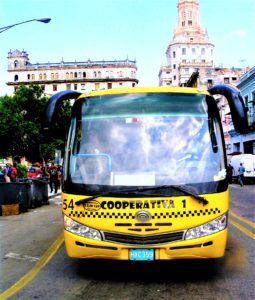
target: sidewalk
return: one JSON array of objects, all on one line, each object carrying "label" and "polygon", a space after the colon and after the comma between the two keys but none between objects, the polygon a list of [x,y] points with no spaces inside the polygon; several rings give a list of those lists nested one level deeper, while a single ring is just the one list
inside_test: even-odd
[{"label": "sidewalk", "polygon": [[48,191],[48,195],[49,199],[53,198],[53,197],[61,195],[61,191],[56,192],[58,193]]}]

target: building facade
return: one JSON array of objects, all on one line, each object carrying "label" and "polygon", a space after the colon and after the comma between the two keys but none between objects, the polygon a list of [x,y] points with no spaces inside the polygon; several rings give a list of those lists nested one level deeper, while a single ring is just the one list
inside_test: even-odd
[{"label": "building facade", "polygon": [[248,123],[249,129],[247,133],[242,135],[238,134],[233,128],[229,132],[230,136],[231,136],[229,149],[230,153],[246,153],[255,154],[255,66],[254,66],[242,76],[241,76],[237,86],[240,90],[242,96],[244,100],[247,111]]},{"label": "building facade", "polygon": [[80,62],[65,62],[63,61],[55,63],[30,63],[28,52],[16,50],[8,52],[8,80],[7,84],[9,88],[8,94],[13,94],[20,84],[28,85],[32,83],[42,86],[46,95],[51,95],[57,92],[70,89],[85,92],[93,90],[105,89],[123,87],[133,87],[137,85],[138,81],[136,78],[137,67],[136,62],[128,59],[124,60],[103,61],[93,61],[89,60]]}]

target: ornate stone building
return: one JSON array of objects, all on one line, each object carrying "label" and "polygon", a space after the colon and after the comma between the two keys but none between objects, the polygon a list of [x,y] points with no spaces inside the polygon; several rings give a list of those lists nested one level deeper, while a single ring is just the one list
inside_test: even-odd
[{"label": "ornate stone building", "polygon": [[122,87],[132,87],[137,85],[136,73],[137,69],[136,62],[128,59],[124,60],[100,61],[91,61],[91,60],[75,62],[67,62],[63,61],[55,63],[30,63],[28,53],[24,51],[15,50],[8,53],[8,80],[7,84],[9,88],[9,94],[13,94],[16,88],[21,84],[28,85],[32,83],[42,85],[46,95],[51,95],[59,91],[70,89],[84,92],[93,90]]},{"label": "ornate stone building", "polygon": [[161,67],[159,74],[159,86],[185,86],[187,82],[193,73],[199,71],[200,76],[198,77],[204,79],[199,85],[211,85],[214,76],[212,68],[214,63],[213,59],[214,53],[213,54],[214,46],[210,40],[206,31],[199,22],[199,4],[198,0],[178,0],[177,9],[178,7],[178,22],[176,27],[174,30],[172,39],[166,51],[167,65]]}]

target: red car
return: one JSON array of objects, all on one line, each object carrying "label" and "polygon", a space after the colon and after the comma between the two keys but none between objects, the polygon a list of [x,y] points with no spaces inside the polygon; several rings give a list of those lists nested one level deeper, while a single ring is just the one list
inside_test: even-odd
[{"label": "red car", "polygon": [[41,169],[38,167],[28,167],[27,177],[39,177],[41,174]]}]

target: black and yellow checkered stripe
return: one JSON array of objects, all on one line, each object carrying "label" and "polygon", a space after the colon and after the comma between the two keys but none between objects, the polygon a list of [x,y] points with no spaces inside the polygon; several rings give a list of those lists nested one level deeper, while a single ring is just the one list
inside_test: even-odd
[{"label": "black and yellow checkered stripe", "polygon": [[[169,212],[164,212],[156,213],[152,214],[152,219],[157,219],[181,218],[185,218],[201,216],[210,215],[220,214],[222,212],[217,208],[209,208],[211,209],[192,210],[187,211]],[[72,211],[69,213],[69,217],[77,217],[96,218],[101,219],[99,218],[110,219],[123,219],[127,220],[131,219],[135,219],[135,213],[123,213],[119,212],[89,211]]]}]

